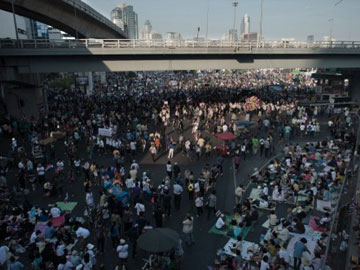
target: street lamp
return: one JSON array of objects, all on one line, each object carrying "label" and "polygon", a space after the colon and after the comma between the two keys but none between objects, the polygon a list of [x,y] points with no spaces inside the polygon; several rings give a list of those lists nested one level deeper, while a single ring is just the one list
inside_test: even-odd
[{"label": "street lamp", "polygon": [[236,27],[235,29],[236,25],[236,14],[238,3],[238,1],[234,1],[232,4],[234,8],[234,17],[233,26],[232,33],[234,42],[235,41]]},{"label": "street lamp", "polygon": [[328,21],[332,24],[330,24],[330,41],[332,41],[333,32],[335,17],[335,7],[337,6],[345,0],[340,0],[336,2],[333,7],[333,14],[332,19],[331,17]]},{"label": "street lamp", "polygon": [[208,40],[208,28],[209,12],[210,0],[208,0],[207,3],[207,7],[206,22],[206,30],[205,39]]},{"label": "street lamp", "polygon": [[259,36],[258,40],[261,41],[262,41],[263,29],[263,8],[264,0],[261,0],[261,6],[260,21],[260,27]]},{"label": "street lamp", "polygon": [[15,13],[14,0],[12,0],[12,9],[14,24],[15,30],[16,40],[20,39],[19,38],[18,35],[18,31],[16,18]]}]

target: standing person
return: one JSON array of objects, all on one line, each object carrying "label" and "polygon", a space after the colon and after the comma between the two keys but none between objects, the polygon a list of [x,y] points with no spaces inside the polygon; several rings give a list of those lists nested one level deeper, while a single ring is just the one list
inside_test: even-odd
[{"label": "standing person", "polygon": [[194,240],[193,231],[193,218],[190,213],[186,214],[185,218],[182,223],[183,223],[183,232],[185,236],[185,241],[188,246],[189,246],[195,242]]},{"label": "standing person", "polygon": [[139,234],[138,229],[136,225],[134,225],[129,232],[128,235],[130,242],[132,245],[132,258],[135,258],[137,251],[137,240],[139,236]]},{"label": "standing person", "polygon": [[180,270],[181,268],[181,264],[182,258],[184,253],[182,245],[182,241],[180,238],[179,241],[178,245],[175,250],[175,270]]},{"label": "standing person", "polygon": [[174,206],[176,210],[180,210],[181,200],[181,195],[183,191],[183,190],[182,186],[178,183],[175,183],[173,186],[174,202]]},{"label": "standing person", "polygon": [[119,224],[118,224],[115,222],[113,222],[110,229],[110,235],[112,243],[112,247],[115,249],[119,243]]},{"label": "standing person", "polygon": [[256,155],[258,150],[259,145],[259,141],[257,137],[255,137],[257,136],[253,137],[251,141],[252,145],[252,150],[254,155]]},{"label": "standing person", "polygon": [[195,204],[197,211],[197,216],[200,217],[202,215],[203,211],[203,206],[204,204],[203,199],[204,201],[203,197],[202,197],[199,195],[197,195],[195,200]]},{"label": "standing person", "polygon": [[44,165],[43,167],[41,163],[39,163],[36,169],[37,171],[39,184],[41,184],[42,185],[45,181],[45,170]]},{"label": "standing person", "polygon": [[237,155],[234,157],[234,162],[236,174],[239,170],[240,162],[240,157],[241,156]]},{"label": "standing person", "polygon": [[241,152],[243,160],[246,160],[246,154],[247,148],[246,150],[246,145],[244,142],[241,146]]},{"label": "standing person", "polygon": [[106,235],[106,231],[103,225],[101,224],[100,224],[97,229],[96,231],[97,249],[101,254],[104,254],[105,241]]},{"label": "standing person", "polygon": [[168,146],[169,151],[168,158],[168,159],[172,159],[174,154],[174,152],[175,146],[171,141]]},{"label": "standing person", "polygon": [[212,213],[215,213],[217,197],[216,196],[216,192],[217,191],[213,190],[210,195],[208,199],[208,204],[207,202],[208,209],[208,213],[207,217],[209,221],[210,218],[210,214]]},{"label": "standing person", "polygon": [[150,153],[152,157],[153,162],[155,162],[156,158],[157,149],[156,148],[154,144],[155,143],[152,143],[150,148],[149,149]]},{"label": "standing person", "polygon": [[124,267],[126,264],[128,257],[128,250],[129,246],[124,239],[121,239],[119,244],[116,250],[118,254],[120,260],[120,264]]},{"label": "standing person", "polygon": [[162,226],[164,215],[164,213],[161,208],[159,204],[153,214],[155,221],[155,222],[157,228],[161,228]]},{"label": "standing person", "polygon": [[171,161],[168,161],[166,165],[166,171],[169,178],[172,179],[172,173],[173,169],[172,166]]},{"label": "standing person", "polygon": [[170,190],[166,189],[164,191],[163,203],[164,211],[167,216],[170,216],[171,214],[171,194],[170,196],[169,191]]},{"label": "standing person", "polygon": [[307,241],[305,238],[301,238],[300,241],[298,241],[295,243],[293,255],[294,259],[294,268],[295,270],[299,270],[301,265],[301,261],[302,255],[304,251],[308,251],[310,253],[307,247],[306,246]]}]

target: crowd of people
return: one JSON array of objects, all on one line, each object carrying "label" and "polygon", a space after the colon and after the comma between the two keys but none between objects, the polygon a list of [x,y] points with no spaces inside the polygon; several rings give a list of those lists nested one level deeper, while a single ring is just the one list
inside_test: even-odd
[{"label": "crowd of people", "polygon": [[[219,230],[231,229],[231,234],[238,239],[230,249],[232,253],[222,250],[219,254],[221,259],[217,260],[215,269],[243,269],[234,267],[234,263],[239,268],[244,266],[241,256],[241,247],[243,240],[240,233],[259,222],[259,209],[268,212],[267,226],[263,225],[264,236],[259,241],[260,246],[257,255],[254,259],[261,270],[278,269],[304,269],[321,270],[327,262],[325,255],[329,242],[331,224],[336,216],[335,207],[341,194],[342,186],[346,177],[351,177],[352,173],[351,167],[356,143],[356,131],[352,123],[347,121],[348,113],[346,109],[343,113],[334,118],[328,126],[331,136],[304,145],[298,144],[285,144],[282,150],[282,158],[274,160],[260,172],[256,169],[252,177],[252,185],[255,196],[251,193],[244,197],[244,189],[240,185],[235,191],[235,195],[239,197],[239,202],[235,205],[233,217],[226,219],[223,215],[219,216],[216,226]],[[288,213],[279,217],[275,210],[278,204],[287,205]],[[347,243],[348,234],[343,231],[340,250],[345,251]],[[229,255],[224,257],[224,253]]]},{"label": "crowd of people", "polygon": [[[233,157],[236,170],[241,170],[240,163],[255,157],[270,158],[276,151],[275,143],[283,144],[284,161],[271,163],[267,170],[254,173],[252,181],[262,186],[262,197],[255,201],[243,200],[244,186],[239,186],[236,193],[238,203],[235,208],[235,214],[242,217],[235,227],[243,228],[257,221],[257,207],[267,208],[278,202],[294,200],[300,191],[308,195],[304,209],[317,198],[330,198],[338,188],[344,176],[355,138],[353,127],[354,120],[347,109],[340,117],[330,115],[328,126],[330,130],[331,139],[303,146],[291,143],[294,138],[320,138],[319,108],[306,108],[298,105],[297,92],[313,90],[315,85],[312,79],[296,74],[261,70],[253,72],[215,72],[181,73],[139,72],[134,75],[109,73],[106,84],[95,83],[95,92],[91,96],[78,89],[47,89],[48,111],[37,120],[33,118],[13,119],[9,117],[2,118],[1,135],[8,144],[8,150],[1,162],[1,197],[2,203],[0,217],[0,265],[6,269],[51,269],[63,270],[76,269],[121,269],[129,264],[128,257],[136,258],[138,253],[137,240],[142,234],[156,227],[162,227],[172,214],[179,215],[186,194],[195,211],[186,215],[183,221],[183,242],[190,246],[194,243],[193,227],[195,218],[205,214],[210,223],[216,217],[216,225],[221,230],[226,224],[224,216],[219,213],[216,189],[217,179],[223,176],[224,158]],[[275,233],[265,239],[264,255],[260,264],[260,270],[267,270],[266,264],[285,265],[277,260],[279,248],[284,242],[279,240]],[[282,223],[283,229],[293,225],[294,231],[304,217],[296,212],[281,220],[274,216],[269,220],[272,229]],[[98,262],[100,255],[107,252],[105,243],[109,241],[119,257],[118,264],[109,266]],[[196,173],[173,160],[180,154],[183,159],[193,161],[205,160],[205,165]],[[165,159],[163,175],[144,169],[140,160],[147,159],[156,164]],[[176,269],[180,269],[183,250],[181,243],[169,253]],[[214,140],[215,133],[234,133],[237,138],[224,143]],[[83,206],[82,215],[75,215],[69,207],[73,200]],[[80,182],[84,189],[82,198],[72,198],[73,188]],[[326,164],[334,168],[322,176],[316,172],[316,167]],[[242,127],[237,122],[246,118],[252,121],[253,127]],[[64,203],[38,204],[36,196],[45,197],[44,202],[55,202],[59,200]],[[269,85],[284,85],[284,91],[270,90]],[[35,157],[34,149],[41,149],[41,159]],[[268,246],[276,243],[270,257]],[[329,223],[321,219],[320,226]]]}]

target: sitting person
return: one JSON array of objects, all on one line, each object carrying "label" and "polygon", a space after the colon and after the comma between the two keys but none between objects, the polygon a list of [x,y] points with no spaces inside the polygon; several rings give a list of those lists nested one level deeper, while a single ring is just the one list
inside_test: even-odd
[{"label": "sitting person", "polygon": [[221,230],[225,229],[226,227],[225,217],[222,213],[217,220],[215,225],[216,229]]},{"label": "sitting person", "polygon": [[331,219],[331,218],[329,213],[325,213],[325,216],[320,219],[314,219],[315,223],[320,227],[325,228],[327,228],[330,223]]},{"label": "sitting person", "polygon": [[278,220],[277,215],[276,215],[274,210],[273,209],[270,213],[269,218],[269,223],[270,227],[273,227],[277,225]]},{"label": "sitting person", "polygon": [[242,246],[242,238],[239,234],[239,236],[237,236],[237,240],[230,249],[233,253],[236,253],[236,250],[240,250],[241,252]]},{"label": "sitting person", "polygon": [[278,233],[278,237],[282,243],[285,243],[289,238],[289,231],[287,227],[289,226],[289,223],[285,221],[283,221],[282,224],[282,228]]},{"label": "sitting person", "polygon": [[278,187],[278,185],[276,185],[273,191],[272,196],[272,200],[277,201],[283,201],[284,199],[284,195],[281,189],[281,188]]},{"label": "sitting person", "polygon": [[292,227],[291,228],[294,233],[298,233],[301,234],[305,233],[305,228],[304,224],[299,220],[300,219],[294,218],[294,222],[293,220],[294,226]]},{"label": "sitting person", "polygon": [[257,200],[254,200],[252,203],[252,205],[256,207],[261,208],[271,209],[275,207],[275,204],[270,202],[270,203],[266,200],[261,199]]},{"label": "sitting person", "polygon": [[238,224],[236,220],[234,219],[233,219],[230,224],[232,225],[232,230],[227,233],[227,234],[229,237],[233,237],[237,238],[243,231],[243,223]]}]

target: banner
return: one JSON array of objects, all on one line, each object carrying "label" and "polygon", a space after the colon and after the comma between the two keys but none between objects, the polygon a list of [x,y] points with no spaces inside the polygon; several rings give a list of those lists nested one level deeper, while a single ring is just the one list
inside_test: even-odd
[{"label": "banner", "polygon": [[98,128],[98,135],[101,136],[112,137],[112,130],[111,128],[105,129],[107,128]]}]

